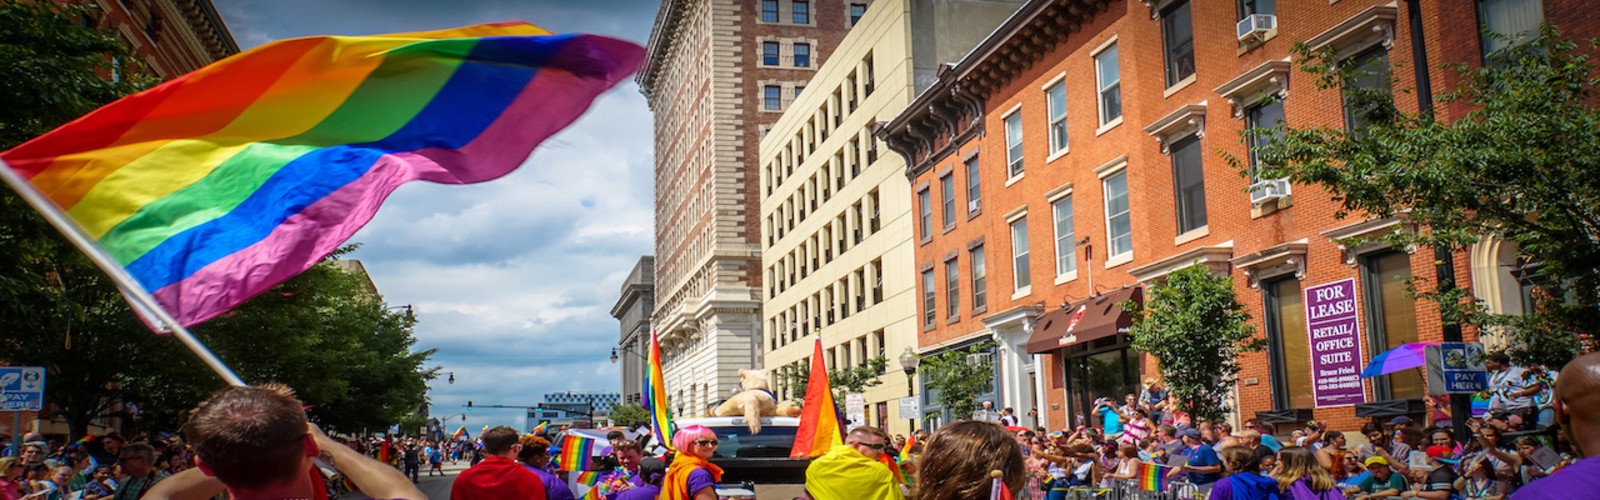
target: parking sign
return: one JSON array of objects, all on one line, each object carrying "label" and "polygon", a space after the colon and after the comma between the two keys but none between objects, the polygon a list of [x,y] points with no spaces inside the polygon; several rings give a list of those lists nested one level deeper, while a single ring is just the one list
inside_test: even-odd
[{"label": "parking sign", "polygon": [[41,411],[43,406],[43,399],[45,384],[45,369],[41,367],[0,367],[0,411]]}]

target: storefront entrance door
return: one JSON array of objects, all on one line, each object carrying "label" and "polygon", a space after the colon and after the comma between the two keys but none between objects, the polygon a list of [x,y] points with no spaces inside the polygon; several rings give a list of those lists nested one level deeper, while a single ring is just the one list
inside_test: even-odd
[{"label": "storefront entrance door", "polygon": [[1099,345],[1080,346],[1076,349],[1068,349],[1065,359],[1067,414],[1072,425],[1084,425],[1095,426],[1098,422],[1087,412],[1094,407],[1094,400],[1103,397],[1111,398],[1120,405],[1127,394],[1137,394],[1139,387],[1139,353],[1127,346],[1125,334],[1090,343]]}]

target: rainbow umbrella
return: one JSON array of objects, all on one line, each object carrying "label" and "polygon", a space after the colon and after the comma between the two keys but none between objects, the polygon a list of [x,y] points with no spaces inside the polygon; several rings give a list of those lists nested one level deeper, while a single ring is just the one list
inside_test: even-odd
[{"label": "rainbow umbrella", "polygon": [[1417,343],[1407,343],[1381,353],[1373,357],[1361,374],[1361,378],[1369,378],[1388,374],[1408,369],[1424,366],[1426,362],[1425,352],[1427,347],[1439,345],[1439,342],[1419,342]]}]

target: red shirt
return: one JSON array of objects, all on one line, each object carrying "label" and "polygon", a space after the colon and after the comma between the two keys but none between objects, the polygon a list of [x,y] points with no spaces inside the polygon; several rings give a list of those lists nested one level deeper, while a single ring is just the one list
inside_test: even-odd
[{"label": "red shirt", "polygon": [[453,483],[450,498],[457,500],[546,500],[543,482],[534,474],[513,460],[503,457],[491,456],[467,470],[460,473]]}]

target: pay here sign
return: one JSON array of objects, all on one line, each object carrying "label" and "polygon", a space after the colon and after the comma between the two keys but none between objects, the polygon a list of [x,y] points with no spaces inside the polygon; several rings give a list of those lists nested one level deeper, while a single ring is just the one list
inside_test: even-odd
[{"label": "pay here sign", "polygon": [[1360,344],[1359,316],[1354,278],[1305,288],[1304,297],[1315,407],[1347,406],[1366,402],[1361,376],[1363,359]]}]

